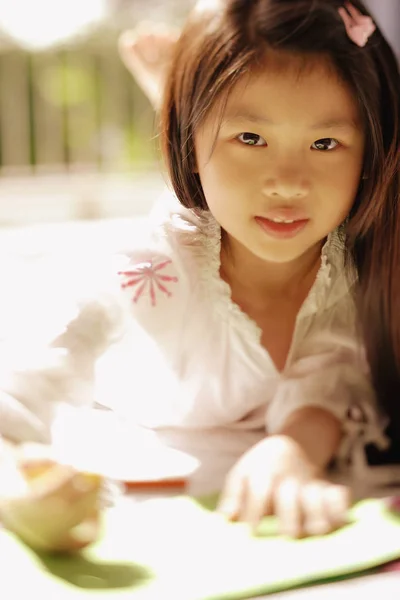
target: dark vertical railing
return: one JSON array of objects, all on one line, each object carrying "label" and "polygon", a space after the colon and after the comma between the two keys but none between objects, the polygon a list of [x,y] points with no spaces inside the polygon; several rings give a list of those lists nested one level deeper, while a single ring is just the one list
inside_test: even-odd
[{"label": "dark vertical railing", "polygon": [[26,56],[27,89],[27,100],[29,135],[29,154],[30,164],[33,168],[37,164],[36,141],[36,126],[35,121],[34,98],[34,82],[33,59],[31,54],[27,53]]},{"label": "dark vertical railing", "polygon": [[[49,168],[61,171],[82,165],[102,171],[139,166],[152,160],[153,153],[150,149],[154,135],[152,111],[144,96],[122,65],[117,53],[115,40],[108,40],[106,48],[98,42],[82,46],[58,49],[49,54],[36,55],[17,50],[0,55],[0,167],[33,167],[39,170]],[[80,69],[89,91],[82,95],[82,103],[71,101],[76,83],[73,76]],[[24,134],[13,135],[13,122],[21,126],[15,128]],[[51,86],[44,90],[43,85]],[[1,130],[3,124],[6,131]]]},{"label": "dark vertical railing", "polygon": [[64,165],[68,170],[70,163],[69,129],[69,106],[67,101],[68,93],[68,76],[67,72],[68,62],[68,55],[66,50],[60,51],[60,67],[61,71],[62,93],[61,111],[62,115],[62,126],[63,148]]}]

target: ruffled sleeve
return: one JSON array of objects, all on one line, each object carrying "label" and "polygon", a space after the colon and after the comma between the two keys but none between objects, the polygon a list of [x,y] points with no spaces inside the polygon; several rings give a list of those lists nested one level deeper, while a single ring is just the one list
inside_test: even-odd
[{"label": "ruffled sleeve", "polygon": [[308,351],[298,358],[282,375],[277,392],[267,410],[266,419],[266,427],[270,434],[278,433],[283,427],[292,413],[303,407],[314,406],[322,408],[332,413],[342,423],[343,431],[342,443],[337,457],[339,461],[347,464],[353,460],[357,449],[371,443],[383,449],[389,445],[384,433],[386,422],[377,405],[362,350],[356,343],[353,338],[326,333],[315,337],[308,345]]},{"label": "ruffled sleeve", "polygon": [[[203,321],[198,318],[201,313],[201,299],[198,293],[199,279],[199,263],[198,254],[201,250],[202,241],[198,232],[199,220],[190,211],[177,210],[176,203],[170,208],[167,203],[151,216],[151,234],[146,243],[125,253],[125,261],[118,273],[120,289],[130,317],[121,341],[101,357],[96,366],[96,402],[117,412],[122,416],[147,427],[159,427],[172,422],[180,422],[183,414],[191,404],[191,396],[186,387],[187,375],[193,356],[193,345],[204,332]],[[118,394],[115,393],[117,380]]]},{"label": "ruffled sleeve", "polygon": [[[9,289],[9,308],[2,313],[5,334],[0,337],[0,434],[15,441],[50,441],[52,424],[63,406],[88,406],[94,403],[148,411],[150,423],[168,409],[167,395],[173,402],[179,391],[178,381],[186,367],[182,355],[187,347],[192,347],[196,308],[191,295],[197,284],[197,250],[201,243],[198,233],[198,218],[189,211],[177,210],[177,201],[162,202],[159,209],[139,230],[133,227],[131,244],[116,256],[91,252],[50,257],[34,268],[30,265],[13,273],[14,287]],[[6,323],[5,312],[16,317]]]},{"label": "ruffled sleeve", "polygon": [[51,427],[59,407],[63,405],[82,406],[91,404],[94,368],[97,358],[122,334],[127,312],[120,293],[118,280],[116,276],[118,259],[96,256],[75,256],[71,254],[43,259],[38,264],[19,265],[14,272],[15,284],[8,290],[14,305],[8,305],[3,294],[3,308],[8,313],[8,322],[2,327],[0,375],[0,434],[16,442],[33,441],[48,443],[51,438]]},{"label": "ruffled sleeve", "polygon": [[356,271],[345,260],[343,232],[339,230],[330,234],[322,252],[322,264],[319,276],[300,314],[304,328],[303,338],[296,349],[293,359],[281,375],[276,393],[267,410],[266,425],[269,433],[275,433],[282,429],[290,414],[303,407],[316,406],[331,412],[342,424],[342,442],[336,457],[336,463],[346,467],[360,461],[361,456],[365,457],[365,446],[371,443],[384,450],[389,444],[384,432],[388,421],[378,407],[362,342],[358,331],[356,307],[354,301],[354,287],[357,283]]}]

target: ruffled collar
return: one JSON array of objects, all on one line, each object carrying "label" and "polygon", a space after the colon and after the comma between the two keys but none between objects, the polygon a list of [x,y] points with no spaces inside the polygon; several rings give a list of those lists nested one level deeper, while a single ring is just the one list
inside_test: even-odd
[{"label": "ruffled collar", "polygon": [[[175,201],[168,206],[169,218],[163,220],[163,226],[171,229],[178,237],[179,243],[190,247],[191,253],[196,255],[199,266],[198,274],[208,295],[223,318],[227,318],[243,329],[259,344],[261,340],[262,331],[258,326],[231,298],[231,287],[220,277],[222,229],[209,211],[193,210],[186,209]],[[356,278],[349,268],[345,266],[344,233],[339,229],[330,234],[321,251],[321,264],[314,283],[300,311],[298,319],[316,313],[321,309],[329,308],[349,292]]]}]

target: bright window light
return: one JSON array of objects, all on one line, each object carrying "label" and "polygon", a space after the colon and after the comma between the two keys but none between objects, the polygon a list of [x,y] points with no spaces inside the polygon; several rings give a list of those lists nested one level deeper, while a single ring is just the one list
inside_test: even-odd
[{"label": "bright window light", "polygon": [[22,46],[28,49],[44,49],[55,44],[66,41],[102,19],[106,13],[106,0],[85,0],[78,2],[71,0],[0,0],[0,28]]}]

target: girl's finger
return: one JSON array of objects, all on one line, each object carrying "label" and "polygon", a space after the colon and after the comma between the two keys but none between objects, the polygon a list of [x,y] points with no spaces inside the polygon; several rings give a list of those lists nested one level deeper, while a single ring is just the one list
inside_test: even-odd
[{"label": "girl's finger", "polygon": [[327,513],[331,522],[335,528],[342,526],[348,522],[348,511],[351,505],[351,493],[348,487],[340,485],[333,485],[329,484],[324,491],[324,501],[326,513]]},{"label": "girl's finger", "polygon": [[226,479],[225,484],[218,506],[217,510],[230,520],[237,520],[241,514],[245,499],[246,488],[246,482],[243,474],[234,468],[228,475]]},{"label": "girl's finger", "polygon": [[326,505],[326,493],[330,485],[328,482],[320,481],[313,481],[303,485],[301,489],[301,500],[302,510],[304,517],[303,531],[305,535],[323,535],[328,533],[333,530],[336,526],[331,520],[329,511]]},{"label": "girl's finger", "polygon": [[272,514],[273,508],[273,499],[272,495],[273,491],[273,481],[264,477],[259,477],[253,481],[249,478],[245,487],[243,507],[241,515],[240,514],[241,519],[250,525],[253,532],[256,533],[257,527],[264,516]]},{"label": "girl's finger", "polygon": [[281,533],[293,537],[299,537],[302,533],[303,527],[300,492],[300,482],[293,478],[287,478],[280,482],[276,487],[273,493],[274,508],[276,516],[278,517]]}]

